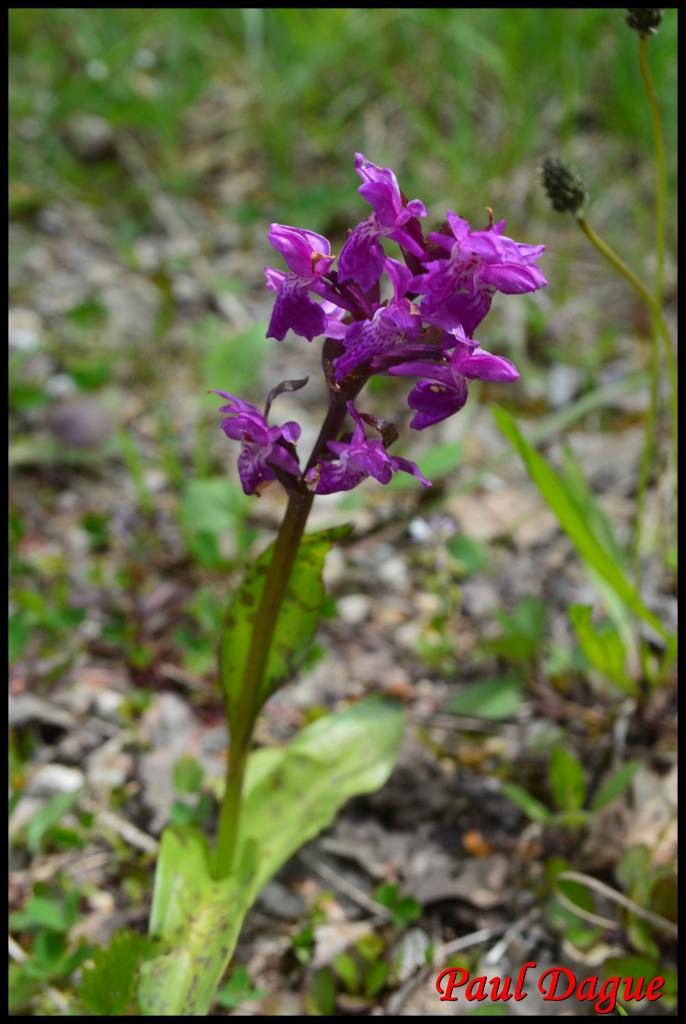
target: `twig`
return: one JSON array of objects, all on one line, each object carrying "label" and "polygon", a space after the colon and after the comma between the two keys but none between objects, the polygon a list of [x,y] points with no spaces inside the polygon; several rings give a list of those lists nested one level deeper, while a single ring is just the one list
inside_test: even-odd
[{"label": "twig", "polygon": [[10,934],[8,934],[8,951],[10,958],[19,963],[24,963],[28,959],[28,955]]},{"label": "twig", "polygon": [[577,721],[581,720],[586,727],[604,728],[608,721],[608,712],[583,706],[563,696],[555,690],[547,686],[536,678],[531,678],[528,683],[533,692],[538,695],[544,704],[544,708],[547,714],[558,719]]},{"label": "twig", "polygon": [[362,890],[347,880],[341,877],[334,871],[306,850],[301,850],[298,856],[307,866],[344,895],[369,912],[376,918],[380,918],[384,920],[390,920],[392,916],[390,912],[386,907],[367,896]]},{"label": "twig", "polygon": [[440,944],[434,947],[430,964],[421,968],[404,983],[388,1000],[385,1007],[386,1015],[399,1015],[401,1009],[414,990],[426,981],[437,967],[452,955],[463,950],[482,943],[502,933],[508,927],[504,924],[478,930],[447,943]]},{"label": "twig", "polygon": [[78,866],[80,870],[84,872],[95,867],[103,866],[111,860],[111,852],[93,850],[83,854],[79,851],[68,851],[62,854],[54,854],[42,861],[35,859],[27,869],[17,871],[12,873],[12,881],[18,885],[31,885],[49,880],[59,872],[73,870]]},{"label": "twig", "polygon": [[114,832],[131,845],[147,853],[156,854],[159,850],[159,842],[110,810],[100,807],[94,800],[85,799],[79,802],[86,810],[94,814],[96,818],[102,826]]},{"label": "twig", "polygon": [[448,731],[462,730],[492,734],[493,733],[506,733],[517,734],[521,731],[517,724],[494,721],[487,721],[470,716],[441,714],[422,715],[409,710],[409,719],[419,726],[440,729]]},{"label": "twig", "polygon": [[436,966],[443,962],[449,957],[468,948],[486,941],[502,933],[508,927],[504,924],[481,929],[436,947],[432,956],[432,966]]},{"label": "twig", "polygon": [[613,749],[612,760],[612,764],[615,769],[619,768],[624,761],[628,734],[631,719],[636,709],[636,705],[635,701],[631,700],[622,704],[618,716],[615,721],[612,728]]},{"label": "twig", "polygon": [[541,918],[541,911],[539,907],[533,907],[525,915],[514,922],[509,926],[500,940],[489,951],[483,959],[483,963],[489,965],[498,964],[502,959],[507,950],[513,941],[532,923]]},{"label": "twig", "polygon": [[[634,914],[666,932],[674,938],[677,934],[677,929],[675,925],[665,918],[641,907],[632,900],[604,883],[584,873],[573,871],[563,871],[557,877],[557,881],[564,880],[580,882],[600,895],[626,908]],[[588,922],[615,929],[620,927],[619,923],[587,911],[580,907],[562,893],[556,885],[556,894],[560,901],[577,915]]]},{"label": "twig", "polygon": [[202,677],[171,663],[165,662],[158,667],[159,674],[164,678],[197,691],[207,692],[211,685]]},{"label": "twig", "polygon": [[326,853],[330,853],[345,860],[352,861],[364,870],[366,874],[377,880],[385,879],[387,872],[387,866],[382,861],[371,860],[368,851],[363,847],[357,846],[351,841],[344,841],[329,837],[321,837],[318,843],[319,848]]}]

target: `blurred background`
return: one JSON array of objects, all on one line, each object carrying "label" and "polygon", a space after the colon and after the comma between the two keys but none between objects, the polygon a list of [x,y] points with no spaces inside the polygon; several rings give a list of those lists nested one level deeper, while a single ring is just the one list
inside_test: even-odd
[{"label": "blurred background", "polygon": [[[216,629],[242,560],[263,548],[284,509],[278,487],[246,500],[235,473],[236,448],[222,436],[211,387],[260,402],[278,380],[311,375],[306,390],[278,398],[272,416],[304,422],[304,451],[318,429],[324,402],[317,342],[265,340],[270,304],[261,268],[281,264],[265,239],[272,220],[309,228],[329,236],[335,252],[368,208],[356,192],[353,153],[394,169],[406,196],[422,198],[437,225],[448,207],[482,227],[490,206],[515,240],[548,246],[541,263],[550,287],[532,296],[500,297],[478,334],[483,346],[515,360],[522,374],[516,385],[473,387],[465,410],[433,431],[411,435],[402,381],[373,382],[367,404],[402,428],[398,451],[415,459],[436,486],[420,495],[410,478],[317,501],[312,526],[355,520],[356,537],[328,563],[331,610],[302,678],[270,703],[258,739],[275,743],[336,703],[382,688],[406,701],[415,726],[408,754],[382,796],[357,801],[336,826],[339,857],[314,843],[317,858],[365,892],[383,882],[388,905],[412,907],[354,961],[386,966],[354,975],[313,939],[324,919],[359,925],[361,909],[301,862],[279,877],[250,920],[219,1013],[247,1003],[273,1013],[383,1006],[382,1012],[436,1012],[430,985],[411,987],[426,945],[526,913],[560,858],[636,895],[617,867],[633,848],[657,850],[659,910],[669,912],[673,778],[672,687],[662,688],[635,727],[624,695],[589,671],[569,629],[566,607],[595,593],[570,545],[493,425],[488,404],[502,403],[556,460],[563,440],[570,445],[621,542],[630,535],[648,389],[650,320],[625,282],[612,275],[569,218],[551,212],[537,171],[546,155],[559,155],[577,166],[590,192],[589,219],[645,281],[655,275],[653,132],[638,69],[637,40],[618,9],[119,9],[11,9],[9,94],[10,600],[13,962],[15,1012],[69,1012],[77,963],[120,926],[144,928],[153,842],[166,820],[211,822],[226,743],[215,676]],[[527,818],[498,788],[511,776],[545,802],[544,767],[560,742],[575,750],[591,786],[627,755],[637,761],[634,794],[618,818],[586,835],[522,836]],[[540,958],[583,965],[625,956],[668,965],[671,946],[634,919],[633,936],[598,934],[558,906],[532,932]],[[670,323],[676,292],[676,11],[667,10],[649,55],[665,126],[669,182],[665,294]],[[646,596],[669,623],[675,616],[674,582],[657,554],[671,482],[657,472],[648,494],[644,559]],[[264,934],[287,936],[280,954],[263,954]],[[349,858],[350,847],[366,850],[371,873]],[[657,453],[664,467],[669,444],[660,424]],[[495,695],[496,712],[483,715],[484,694]],[[420,835],[425,860],[411,847]]]}]

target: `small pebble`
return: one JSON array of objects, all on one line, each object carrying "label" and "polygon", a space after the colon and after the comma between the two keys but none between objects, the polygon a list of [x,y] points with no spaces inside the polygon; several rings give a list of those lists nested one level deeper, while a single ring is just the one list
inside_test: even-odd
[{"label": "small pebble", "polygon": [[[85,162],[93,162],[105,159],[113,155],[115,147],[115,134],[112,125],[102,117],[87,113],[77,113],[68,122],[65,131],[67,142],[75,155]],[[90,62],[94,66],[99,62]]]},{"label": "small pebble", "polygon": [[85,781],[83,773],[77,769],[58,764],[48,764],[42,766],[33,774],[26,787],[26,794],[33,796],[53,796],[57,794],[73,792],[82,787]]},{"label": "small pebble", "polygon": [[351,625],[358,625],[367,619],[370,613],[372,605],[371,599],[365,595],[361,594],[351,594],[337,599],[337,606],[340,617],[347,623]]}]

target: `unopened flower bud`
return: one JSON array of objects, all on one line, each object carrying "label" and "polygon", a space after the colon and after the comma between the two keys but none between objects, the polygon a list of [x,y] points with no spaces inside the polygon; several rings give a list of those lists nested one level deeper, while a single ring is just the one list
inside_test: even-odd
[{"label": "unopened flower bud", "polygon": [[576,213],[586,200],[586,192],[583,182],[577,174],[562,161],[557,158],[549,158],[544,161],[542,168],[543,186],[554,209],[559,212],[565,212]]},{"label": "unopened flower bud", "polygon": [[626,22],[629,27],[638,32],[643,36],[656,33],[663,16],[663,9],[639,8],[627,9]]}]

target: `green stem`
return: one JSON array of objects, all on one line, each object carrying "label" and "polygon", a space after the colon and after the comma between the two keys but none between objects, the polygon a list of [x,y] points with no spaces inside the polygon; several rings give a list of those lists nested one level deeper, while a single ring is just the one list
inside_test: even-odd
[{"label": "green stem", "polygon": [[676,373],[676,361],[668,328],[656,299],[646,287],[640,279],[619,256],[591,227],[583,215],[577,215],[577,221],[581,229],[600,253],[629,281],[644,303],[649,312],[656,318],[660,335],[664,343],[670,365]]},{"label": "green stem", "polygon": [[638,581],[640,573],[640,554],[642,534],[642,527],[648,483],[654,463],[655,443],[659,394],[660,362],[659,355],[660,353],[657,332],[654,330],[651,342],[650,385],[649,396],[649,403],[644,426],[644,439],[637,487],[636,508],[632,546],[632,559],[635,577]]},{"label": "green stem", "polygon": [[233,869],[238,840],[241,799],[246,765],[256,717],[261,684],[279,612],[313,499],[312,493],[294,492],[291,496],[275,542],[273,554],[264,582],[261,599],[257,611],[243,679],[241,685],[238,709],[233,717],[238,727],[232,736],[228,761],[225,794],[221,809],[215,859],[215,873],[218,878],[228,877]]},{"label": "green stem", "polygon": [[648,36],[641,36],[639,40],[639,57],[641,72],[647,94],[653,123],[655,147],[656,181],[656,247],[657,263],[655,297],[657,304],[661,306],[663,297],[666,227],[666,166],[664,142],[659,104],[652,80],[648,59]]},{"label": "green stem", "polygon": [[[656,262],[655,299],[658,306],[662,306],[664,274],[666,226],[666,171],[664,143],[659,105],[651,77],[648,59],[648,36],[641,36],[639,40],[639,63],[653,122],[655,149],[656,183],[655,218],[656,230]],[[660,364],[659,341],[659,328],[654,316],[651,344],[651,381],[649,406],[645,421],[644,443],[638,482],[632,557],[636,579],[640,577],[640,548],[647,487],[654,458],[659,396]]]},{"label": "green stem", "polygon": [[214,869],[215,876],[220,879],[229,875],[232,869],[237,845],[240,808],[248,749],[246,745],[240,746],[232,740],[229,752],[224,795],[221,806]]},{"label": "green stem", "polygon": [[[298,488],[291,491],[287,508],[277,536],[256,614],[251,641],[240,691],[239,705],[233,718],[238,725],[232,736],[227,768],[225,793],[221,807],[214,865],[215,876],[220,879],[231,875],[238,845],[242,793],[245,773],[255,722],[261,702],[261,684],[281,606],[315,494],[306,489],[301,479]],[[346,415],[346,402],[355,396],[364,384],[362,380],[350,391],[332,394],[328,412],[303,474],[316,462],[329,441],[338,436]]]},{"label": "green stem", "polygon": [[655,298],[638,277],[619,256],[590,226],[583,215],[579,214],[577,218],[578,225],[594,246],[615,269],[626,278],[640,297],[648,311],[652,314],[659,336],[663,343],[667,359],[671,390],[671,404],[673,439],[673,451],[675,482],[676,486],[678,431],[678,376],[675,352],[668,328],[659,305]]}]

